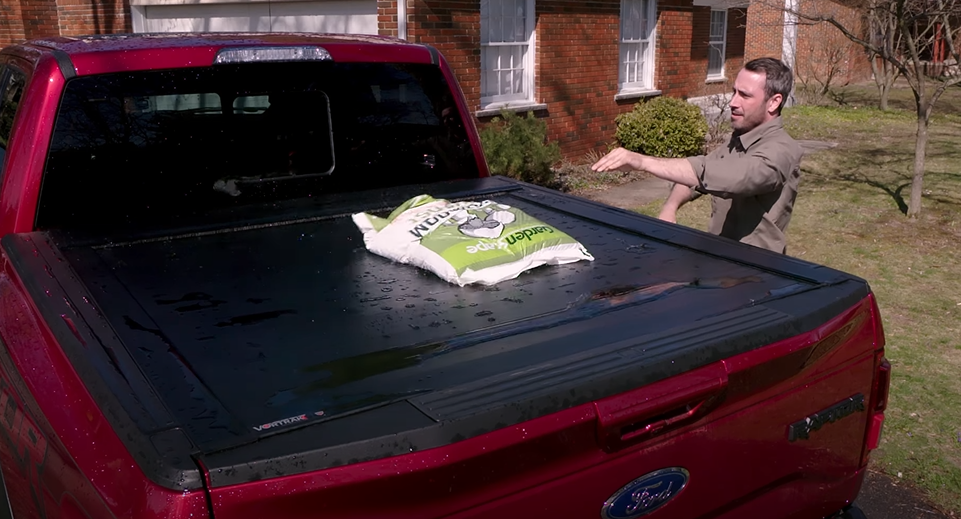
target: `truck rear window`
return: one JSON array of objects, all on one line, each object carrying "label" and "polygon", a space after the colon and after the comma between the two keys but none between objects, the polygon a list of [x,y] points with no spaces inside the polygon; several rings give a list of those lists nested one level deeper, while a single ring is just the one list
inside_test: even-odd
[{"label": "truck rear window", "polygon": [[332,193],[478,176],[477,163],[449,87],[437,66],[406,64],[334,63],[285,63],[213,66],[204,68],[125,73],[74,78],[68,83],[61,104],[46,163],[37,220],[37,228],[101,230],[118,227],[129,231],[178,218],[197,219],[219,209],[268,204]]}]

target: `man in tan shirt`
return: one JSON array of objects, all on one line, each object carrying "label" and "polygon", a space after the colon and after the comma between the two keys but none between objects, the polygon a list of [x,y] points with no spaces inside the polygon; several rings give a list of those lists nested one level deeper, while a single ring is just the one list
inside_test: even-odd
[{"label": "man in tan shirt", "polygon": [[643,170],[675,184],[659,215],[660,219],[676,223],[676,209],[701,194],[712,194],[712,214],[708,230],[715,234],[781,253],[786,251],[785,230],[790,219],[797,191],[802,150],[783,128],[780,116],[782,106],[793,87],[793,77],[790,69],[777,59],[761,58],[747,63],[737,76],[730,105],[733,134],[729,143],[706,156],[675,159],[655,158],[619,148],[612,151],[592,166],[594,171]]}]

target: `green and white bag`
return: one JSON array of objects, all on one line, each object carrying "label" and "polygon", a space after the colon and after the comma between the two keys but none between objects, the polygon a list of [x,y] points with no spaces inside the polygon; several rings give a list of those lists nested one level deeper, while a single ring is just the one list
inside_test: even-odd
[{"label": "green and white bag", "polygon": [[489,200],[452,203],[425,195],[419,195],[407,201],[392,212],[386,219],[365,213],[357,213],[352,216],[354,222],[363,234],[365,245],[369,251],[401,263],[411,264],[433,272],[443,279],[461,286],[474,283],[491,285],[516,277],[525,271],[546,264],[556,265],[594,259],[580,243],[565,233],[531,217],[518,209]]}]

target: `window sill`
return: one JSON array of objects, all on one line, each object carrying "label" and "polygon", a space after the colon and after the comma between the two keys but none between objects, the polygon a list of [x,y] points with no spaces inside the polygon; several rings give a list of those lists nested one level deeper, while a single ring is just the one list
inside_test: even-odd
[{"label": "window sill", "polygon": [[502,110],[512,112],[525,113],[529,111],[534,111],[534,112],[547,110],[548,105],[543,103],[529,103],[527,104],[505,104],[500,106],[496,105],[489,106],[475,112],[475,116],[479,118],[485,118],[499,115]]},{"label": "window sill", "polygon": [[723,76],[716,76],[714,77],[708,77],[705,82],[707,84],[711,84],[722,83],[727,81],[727,78]]},{"label": "window sill", "polygon": [[636,91],[632,91],[622,92],[615,95],[615,101],[616,101],[645,98],[646,97],[653,97],[662,95],[662,90],[638,90]]}]

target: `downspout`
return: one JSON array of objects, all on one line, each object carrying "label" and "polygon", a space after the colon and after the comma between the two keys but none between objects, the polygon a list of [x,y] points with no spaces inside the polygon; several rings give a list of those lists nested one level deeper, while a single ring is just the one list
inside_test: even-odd
[{"label": "downspout", "polygon": [[[784,25],[782,45],[782,60],[792,71],[796,71],[796,54],[798,17],[796,13],[798,12],[800,0],[784,0]],[[796,101],[793,89],[784,106],[793,106]]]},{"label": "downspout", "polygon": [[397,0],[397,12],[398,34],[398,38],[405,40],[407,39],[407,0]]}]

